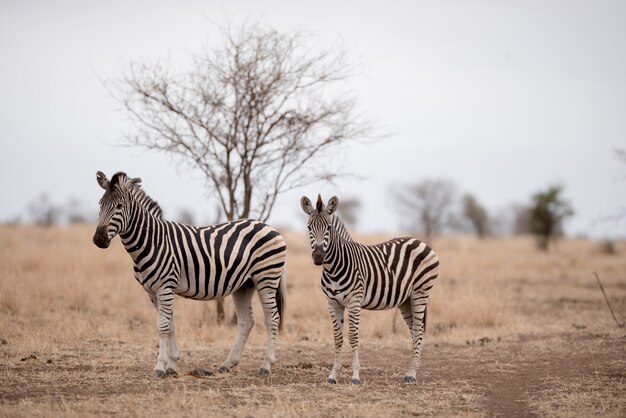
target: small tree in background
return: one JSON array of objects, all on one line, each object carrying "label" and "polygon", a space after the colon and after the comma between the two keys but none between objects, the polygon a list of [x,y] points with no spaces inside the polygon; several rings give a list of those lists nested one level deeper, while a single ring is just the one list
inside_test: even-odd
[{"label": "small tree in background", "polygon": [[532,202],[529,209],[529,222],[530,232],[536,236],[537,240],[537,244],[540,249],[547,251],[550,243],[563,234],[563,224],[566,219],[572,216],[574,212],[569,202],[562,197],[563,190],[562,186],[551,186],[546,191],[536,193],[532,198]]},{"label": "small tree in background", "polygon": [[394,195],[397,211],[401,217],[400,226],[410,232],[423,234],[428,241],[443,231],[444,227],[449,225],[454,216],[453,211],[457,197],[457,189],[452,181],[444,179],[426,179],[419,182],[405,186]]},{"label": "small tree in background", "polygon": [[32,220],[36,225],[48,227],[59,223],[61,216],[61,212],[60,208],[53,204],[50,198],[46,193],[42,193],[28,205],[28,211]]},{"label": "small tree in background", "polygon": [[471,226],[474,233],[479,237],[483,237],[489,234],[489,217],[486,210],[472,194],[466,194],[462,199],[462,214],[463,216]]},{"label": "small tree in background", "polygon": [[66,219],[69,224],[83,224],[88,222],[89,218],[86,214],[83,204],[81,200],[75,197],[70,197],[67,202],[63,210]]}]

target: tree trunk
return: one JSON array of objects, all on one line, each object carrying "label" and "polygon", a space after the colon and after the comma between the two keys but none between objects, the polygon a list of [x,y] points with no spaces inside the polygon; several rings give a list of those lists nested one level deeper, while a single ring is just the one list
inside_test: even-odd
[{"label": "tree trunk", "polygon": [[[221,324],[225,322],[225,312],[223,300],[219,299],[216,306],[216,319],[218,324]],[[231,190],[230,196],[231,196],[231,210],[226,213],[228,223],[232,221],[234,216],[233,215],[234,211],[233,209],[234,205],[232,202],[234,202],[234,195]],[[233,312],[233,316],[229,324],[237,324],[236,314]]]},{"label": "tree trunk", "polygon": [[223,301],[221,299],[217,301],[217,316],[216,318],[218,323],[220,324],[224,322],[225,316]]}]

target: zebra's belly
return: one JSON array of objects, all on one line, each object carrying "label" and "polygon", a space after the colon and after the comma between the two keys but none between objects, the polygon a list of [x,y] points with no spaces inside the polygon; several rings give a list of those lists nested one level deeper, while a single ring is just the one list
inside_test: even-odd
[{"label": "zebra's belly", "polygon": [[188,291],[186,292],[176,292],[176,294],[187,299],[197,300],[204,301],[216,299],[218,299],[218,298],[211,294],[205,294],[204,292],[198,293]]},{"label": "zebra's belly", "polygon": [[363,302],[361,306],[362,309],[369,310],[373,310],[378,311],[393,309],[398,307],[403,303],[392,304],[386,305],[388,304],[383,304],[381,305],[370,302]]},{"label": "zebra's belly", "polygon": [[243,285],[245,281],[245,275],[240,275],[237,277],[229,277],[227,274],[217,279],[209,277],[196,278],[189,280],[185,277],[181,278],[175,291],[176,294],[182,297],[195,300],[207,300],[220,299],[229,296]]},{"label": "zebra's belly", "polygon": [[391,287],[383,290],[379,289],[374,292],[371,288],[366,291],[361,305],[362,309],[371,310],[384,310],[396,308],[403,304],[409,298],[410,292],[410,287],[403,289],[395,289]]},{"label": "zebra's belly", "polygon": [[[367,310],[386,310],[399,307],[402,303],[408,299],[408,294],[407,297],[398,299],[397,301],[392,301],[390,304],[383,300],[382,303],[375,299],[370,298],[368,299],[364,299],[361,303],[361,308]],[[327,298],[335,301],[346,308],[352,296],[351,292],[346,292],[336,291],[332,289],[323,288],[325,294]]]}]

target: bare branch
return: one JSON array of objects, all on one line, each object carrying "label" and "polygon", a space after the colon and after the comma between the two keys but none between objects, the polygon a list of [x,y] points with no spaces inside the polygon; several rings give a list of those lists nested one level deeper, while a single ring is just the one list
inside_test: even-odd
[{"label": "bare branch", "polygon": [[594,274],[597,280],[597,282],[601,290],[607,305],[609,308],[612,316],[619,328],[624,327],[626,324],[622,323],[619,322],[616,317],[612,307],[607,297],[602,284],[597,273],[596,272],[592,273]]},{"label": "bare branch", "polygon": [[452,211],[457,198],[457,188],[450,180],[440,179],[425,179],[419,182],[403,186],[400,190],[394,192],[395,207],[401,218],[401,226],[412,232],[423,233],[428,240],[440,234],[445,227],[449,225],[452,217]]}]

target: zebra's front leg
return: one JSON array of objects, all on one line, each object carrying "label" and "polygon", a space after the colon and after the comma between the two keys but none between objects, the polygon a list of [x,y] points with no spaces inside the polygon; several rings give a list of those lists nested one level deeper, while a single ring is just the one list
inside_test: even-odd
[{"label": "zebra's front leg", "polygon": [[159,352],[156,365],[154,369],[154,376],[158,378],[163,377],[169,374],[175,374],[175,370],[169,371],[166,367],[170,360],[168,353],[168,347],[171,337],[174,341],[174,347],[178,353],[178,350],[175,343],[175,338],[174,334],[170,337],[170,332],[173,328],[173,323],[172,318],[174,293],[172,288],[160,288],[155,296],[157,312],[157,332],[159,339]]},{"label": "zebra's front leg", "polygon": [[180,358],[180,352],[176,342],[174,313],[172,311],[170,323],[170,328],[168,336],[168,359],[166,367],[166,374],[177,377],[178,376],[177,369],[177,362]]},{"label": "zebra's front leg", "polygon": [[342,363],[341,358],[343,343],[344,307],[335,301],[329,300],[329,311],[332,321],[335,346],[335,356],[333,368],[327,379],[327,383],[336,384],[338,375],[342,367]]},{"label": "zebra's front leg", "polygon": [[351,302],[348,307],[349,319],[349,340],[353,355],[352,368],[352,374],[351,383],[356,385],[361,383],[360,376],[359,347],[359,333],[360,313],[361,309],[360,302]]},{"label": "zebra's front leg", "polygon": [[425,325],[426,305],[428,298],[428,294],[420,293],[414,293],[407,302],[400,306],[403,317],[411,332],[413,348],[412,352],[412,356],[409,368],[403,379],[407,383],[411,383],[416,382],[416,373],[420,363],[421,354],[420,350],[424,332]]}]

